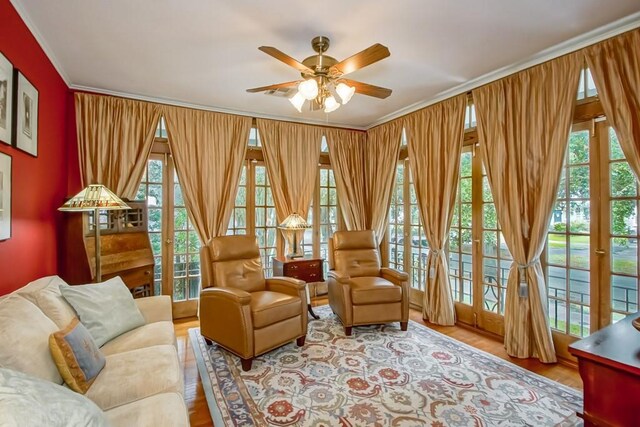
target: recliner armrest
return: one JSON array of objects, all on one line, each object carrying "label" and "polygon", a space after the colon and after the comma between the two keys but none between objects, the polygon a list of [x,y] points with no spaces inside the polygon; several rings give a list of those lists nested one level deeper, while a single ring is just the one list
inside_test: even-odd
[{"label": "recliner armrest", "polygon": [[305,291],[306,287],[306,283],[304,281],[292,278],[286,277],[273,277],[265,279],[265,283],[267,290],[274,292],[278,292],[294,296],[299,296],[301,291]]},{"label": "recliner armrest", "polygon": [[343,275],[334,270],[332,270],[328,272],[328,277],[335,280],[339,283],[342,284],[348,284],[350,281],[350,277],[346,275]]},{"label": "recliner armrest", "polygon": [[405,282],[409,280],[409,276],[406,272],[402,272],[391,268],[383,267],[380,271],[381,276],[385,279],[397,284],[401,282]]},{"label": "recliner armrest", "polygon": [[247,305],[251,302],[251,298],[250,293],[239,289],[231,288],[223,288],[212,287],[204,289],[200,292],[200,298],[218,298],[227,300],[231,302],[234,302],[240,305]]}]

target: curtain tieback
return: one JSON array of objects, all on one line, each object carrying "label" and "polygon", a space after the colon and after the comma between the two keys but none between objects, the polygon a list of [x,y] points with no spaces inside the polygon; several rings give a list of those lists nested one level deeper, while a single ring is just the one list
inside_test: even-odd
[{"label": "curtain tieback", "polygon": [[429,278],[431,279],[435,278],[436,272],[436,261],[438,257],[442,255],[443,250],[430,249],[430,255],[432,255],[432,257],[430,263],[429,274]]},{"label": "curtain tieback", "polygon": [[529,291],[528,287],[528,283],[526,275],[526,269],[541,261],[538,257],[525,264],[517,263],[518,269],[519,280],[518,291],[519,297],[524,298],[528,298]]}]

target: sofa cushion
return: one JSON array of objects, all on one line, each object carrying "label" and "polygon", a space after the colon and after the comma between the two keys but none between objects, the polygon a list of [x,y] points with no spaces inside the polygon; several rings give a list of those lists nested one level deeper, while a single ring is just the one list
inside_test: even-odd
[{"label": "sofa cushion", "polygon": [[96,403],[101,409],[106,410],[157,394],[167,392],[183,393],[183,380],[176,349],[173,345],[160,345],[106,356],[106,365],[89,389],[85,395]]},{"label": "sofa cushion", "polygon": [[84,396],[62,386],[12,370],[0,368],[0,425],[10,427],[106,427],[110,425],[105,414],[90,400]]},{"label": "sofa cushion", "polygon": [[58,330],[56,324],[50,319],[35,305],[16,293],[0,301],[0,367],[13,369],[43,379],[59,384],[63,382],[49,350],[49,336]]},{"label": "sofa cushion", "polygon": [[155,296],[134,299],[136,305],[142,314],[147,324],[162,321],[172,321],[172,303],[170,295],[157,295]]},{"label": "sofa cushion", "polygon": [[276,292],[266,291],[259,291],[250,293],[251,299],[250,306],[252,315],[254,328],[261,328],[301,314],[301,303],[300,298]]},{"label": "sofa cushion", "polygon": [[73,319],[77,317],[73,308],[63,297],[60,290],[60,285],[68,285],[58,276],[48,276],[32,282],[17,291],[17,293],[36,305],[48,317],[61,329],[70,324]]},{"label": "sofa cushion", "polygon": [[49,343],[52,356],[64,381],[72,390],[84,394],[105,365],[105,357],[99,349],[89,332],[78,319],[74,319],[66,328],[51,335],[49,339]]},{"label": "sofa cushion", "polygon": [[189,423],[188,412],[182,396],[178,393],[162,393],[114,408],[106,412],[106,416],[113,427],[128,427],[132,426],[141,427],[188,427]]},{"label": "sofa cushion", "polygon": [[120,353],[127,351],[159,345],[171,345],[176,346],[176,341],[173,323],[168,321],[161,321],[147,324],[121,335],[106,343],[101,349],[104,355],[108,355]]},{"label": "sofa cushion", "polygon": [[378,277],[358,277],[350,279],[351,297],[353,304],[359,305],[398,302],[402,300],[402,288],[393,284],[385,279]]},{"label": "sofa cushion", "polygon": [[61,285],[60,289],[64,297],[75,310],[80,320],[84,324],[100,347],[115,337],[145,324],[145,320],[137,306],[129,290],[120,277],[116,277],[101,283],[77,286]]}]

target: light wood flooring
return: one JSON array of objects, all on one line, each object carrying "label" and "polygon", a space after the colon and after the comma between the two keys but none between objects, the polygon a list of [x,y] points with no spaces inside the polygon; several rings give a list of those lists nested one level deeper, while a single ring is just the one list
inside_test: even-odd
[{"label": "light wood flooring", "polygon": [[[582,383],[576,368],[562,363],[552,364],[543,364],[534,359],[517,359],[509,357],[506,353],[502,343],[494,337],[466,327],[457,326],[447,327],[434,325],[423,321],[420,312],[411,309],[411,319],[448,336],[513,363],[531,371],[576,389],[582,389]],[[188,329],[200,326],[197,318],[174,320],[180,360],[184,370],[185,398],[189,410],[191,426],[196,427],[213,425],[198,371],[192,346],[189,340]],[[326,298],[314,301],[313,306],[327,304]]]}]

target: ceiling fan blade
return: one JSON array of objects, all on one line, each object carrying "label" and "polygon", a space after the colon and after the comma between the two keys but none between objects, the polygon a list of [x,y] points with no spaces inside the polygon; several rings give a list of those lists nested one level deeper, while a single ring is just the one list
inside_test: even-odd
[{"label": "ceiling fan blade", "polygon": [[294,81],[276,84],[260,87],[255,88],[247,89],[247,92],[254,93],[271,90],[282,88],[293,87],[295,87],[301,81],[297,80],[299,81]]},{"label": "ceiling fan blade", "polygon": [[390,50],[385,46],[378,43],[336,64],[330,68],[330,73],[342,75],[350,73],[390,56]]},{"label": "ceiling fan blade", "polygon": [[312,70],[298,61],[282,52],[274,47],[266,46],[262,46],[258,48],[258,49],[271,56],[292,67],[296,69],[302,73],[306,73],[313,74],[313,70]]},{"label": "ceiling fan blade", "polygon": [[355,91],[360,94],[374,97],[384,99],[391,95],[392,91],[391,89],[380,87],[357,81],[342,78],[337,81],[342,82],[350,86],[355,87]]}]

